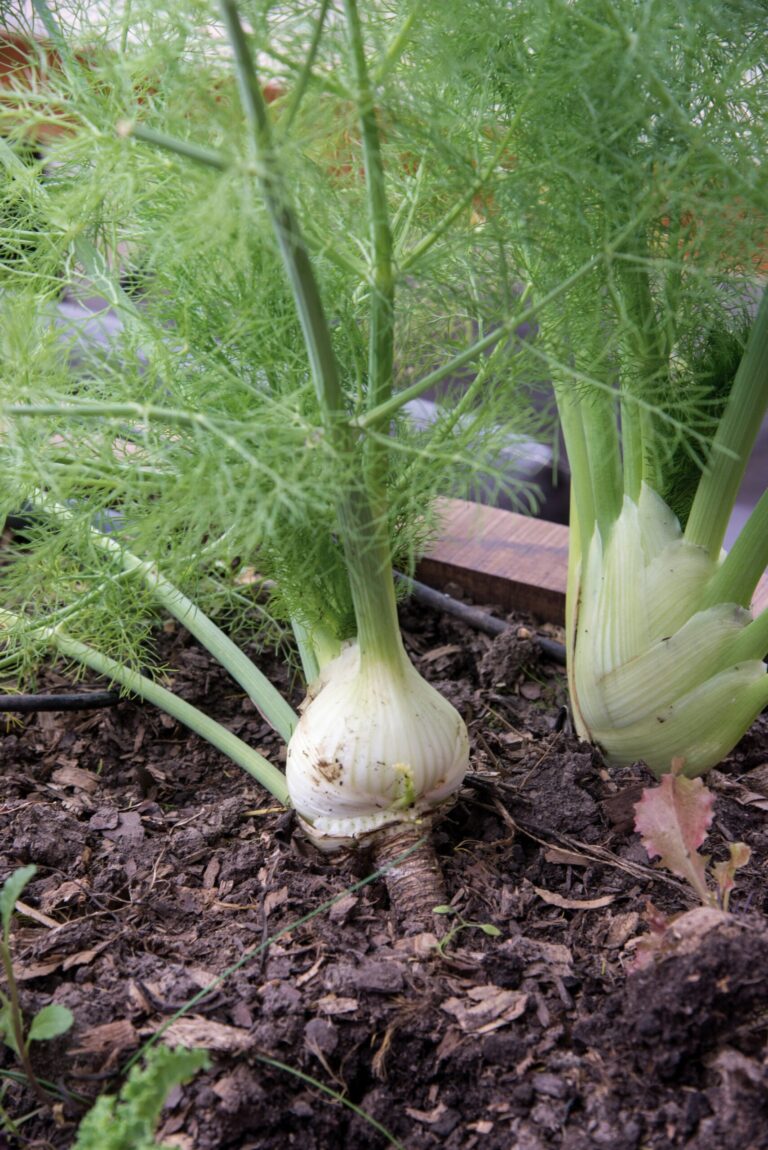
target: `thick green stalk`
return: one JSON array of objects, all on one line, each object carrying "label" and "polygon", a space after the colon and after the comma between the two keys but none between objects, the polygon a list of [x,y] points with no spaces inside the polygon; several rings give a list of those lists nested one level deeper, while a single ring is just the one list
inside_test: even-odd
[{"label": "thick green stalk", "polygon": [[[225,727],[154,681],[68,635],[57,627],[35,626],[30,628],[35,634],[46,639],[64,656],[90,668],[164,711],[199,735],[251,775],[283,805],[289,806],[288,792],[284,775],[265,758]],[[0,623],[9,626],[18,623],[19,619],[11,613],[0,609]]]},{"label": "thick green stalk", "polygon": [[[296,304],[327,432],[344,460],[350,462],[358,448],[355,431],[342,419],[344,403],[336,360],[313,268],[285,187],[281,179],[266,108],[235,0],[221,0],[221,8],[235,56],[242,101],[253,131],[253,141],[262,171],[261,188]],[[392,576],[387,517],[375,492],[346,480],[337,499],[337,514],[355,611],[361,652],[399,663],[402,653]],[[391,378],[391,352],[384,346],[389,317],[381,315],[374,342],[376,376],[384,387]],[[373,209],[370,217],[378,230],[382,225]],[[379,180],[377,194],[383,193],[383,185]]]},{"label": "thick green stalk", "polygon": [[317,679],[324,667],[341,653],[341,643],[330,632],[316,625],[310,631],[295,615],[290,621],[299,653],[306,684],[311,684]]},{"label": "thick green stalk", "polygon": [[320,667],[318,658],[308,630],[297,618],[293,616],[291,624],[300,658],[305,681],[309,685],[319,678]]},{"label": "thick green stalk", "polygon": [[[344,5],[356,87],[356,97],[361,135],[368,207],[372,267],[370,305],[367,406],[369,411],[388,401],[392,394],[394,349],[395,287],[392,234],[386,195],[386,185],[376,108],[367,65],[362,28],[356,0],[344,0]],[[347,556],[351,588],[356,614],[361,658],[376,657],[396,668],[401,662],[402,649],[391,568],[392,562],[385,489],[388,463],[386,444],[369,437],[365,443],[365,495],[354,496],[342,516],[348,523]],[[349,542],[356,553],[350,564]]]},{"label": "thick green stalk", "polygon": [[659,418],[647,405],[640,413],[639,419],[641,431],[642,459],[642,476],[643,482],[654,490],[658,490],[662,483],[662,477],[659,464],[659,459],[655,445],[659,434],[658,426]]},{"label": "thick green stalk", "polygon": [[[353,493],[340,518],[346,523],[345,548],[357,621],[361,661],[369,656],[388,663],[394,671],[402,664],[403,653],[394,588],[385,488],[387,461],[385,444],[369,439],[366,443],[366,492]],[[374,96],[368,70],[357,0],[343,0],[352,57],[361,134],[368,206],[372,263],[367,404],[369,412],[390,401],[392,393],[394,345],[395,292],[392,232],[386,196],[386,184]],[[397,50],[402,51],[403,39]]]},{"label": "thick green stalk", "polygon": [[362,31],[356,0],[345,0],[344,4],[351,47],[356,86],[356,98],[361,129],[366,186],[369,210],[372,265],[369,347],[369,375],[368,408],[373,408],[387,400],[391,394],[394,346],[394,277],[392,263],[392,237],[386,198],[386,188],[376,110],[366,62]]},{"label": "thick green stalk", "polygon": [[590,477],[589,460],[583,418],[582,404],[578,396],[559,387],[555,392],[560,422],[571,471],[570,506],[570,525],[565,615],[568,686],[574,723],[579,733],[587,731],[580,709],[575,672],[575,650],[581,598],[581,584],[583,553],[583,544],[588,547],[596,526],[594,497]]},{"label": "thick green stalk", "polygon": [[768,291],[764,291],[762,298],[727,404],[713,441],[707,468],[699,483],[685,530],[685,537],[688,542],[705,548],[714,560],[718,557],[741,481],[763,418],[768,407]]},{"label": "thick green stalk", "polygon": [[591,395],[577,398],[581,409],[596,521],[606,543],[612,525],[622,508],[623,479],[616,414],[616,402],[614,394],[595,389]]},{"label": "thick green stalk", "polygon": [[768,657],[768,607],[738,635],[729,651],[729,657],[734,664],[754,659],[765,661]]},{"label": "thick green stalk", "polygon": [[244,690],[276,732],[287,742],[298,721],[298,717],[272,684],[231,639],[185,595],[160,573],[153,563],[142,560],[121,546],[116,540],[93,529],[90,536],[97,547],[115,556],[125,571],[138,574],[152,591],[158,603],[170,612],[214,657]]},{"label": "thick green stalk", "polygon": [[370,657],[390,665],[394,674],[401,664],[403,649],[398,620],[386,510],[382,502],[378,516],[368,495],[362,491],[358,494],[352,493],[338,513],[357,625],[357,637],[362,657]]},{"label": "thick green stalk", "polygon": [[555,391],[560,422],[571,472],[571,521],[577,520],[579,527],[579,534],[582,539],[588,542],[593,533],[596,520],[594,496],[590,475],[589,457],[583,419],[583,406],[578,396],[571,392],[558,387]]},{"label": "thick green stalk", "polygon": [[639,499],[643,475],[643,414],[629,398],[621,398],[621,439],[624,493],[635,502]]},{"label": "thick green stalk", "polygon": [[720,603],[734,602],[748,608],[756,587],[768,564],[768,490],[766,490],[753,510],[730,551],[708,584],[702,607],[708,607]]},{"label": "thick green stalk", "polygon": [[665,336],[659,325],[650,284],[651,262],[645,237],[638,233],[628,236],[619,255],[627,258],[616,261],[623,290],[617,292],[614,300],[619,324],[632,320],[628,334],[626,395],[621,404],[622,429],[621,434],[625,493],[637,503],[642,481],[657,490],[659,479],[655,443],[654,419],[647,408],[642,409],[632,402],[632,392],[642,395],[647,384],[659,378],[668,369],[669,353]]},{"label": "thick green stalk", "polygon": [[[651,273],[652,263],[645,236],[638,232],[625,240],[618,255],[629,257],[615,261],[623,285],[618,320],[624,321],[624,309],[632,322],[629,334],[629,357],[628,370],[631,376],[627,388],[642,396],[647,386],[666,375],[669,367],[669,350],[666,334],[659,322],[651,288]],[[637,502],[640,492],[640,483],[645,482],[655,491],[659,489],[660,476],[655,422],[651,407],[640,409],[629,400],[622,402],[622,454],[624,469],[624,493]]]},{"label": "thick green stalk", "polygon": [[331,426],[338,424],[344,405],[337,364],[319,291],[305,244],[285,188],[280,178],[266,105],[254,66],[246,36],[241,24],[237,4],[232,0],[221,0],[221,10],[234,53],[241,100],[252,129],[254,146],[262,172],[259,182],[295,301],[316,388],[322,409]]},{"label": "thick green stalk", "polygon": [[[576,486],[572,483],[570,495],[570,519],[565,616],[566,664],[569,694],[574,724],[577,732],[586,734],[587,728],[580,709],[575,672],[575,650],[581,595],[581,576],[583,557],[582,543],[583,529],[581,518],[577,506],[577,495]],[[588,542],[595,522],[591,519],[592,527],[586,537]]]}]

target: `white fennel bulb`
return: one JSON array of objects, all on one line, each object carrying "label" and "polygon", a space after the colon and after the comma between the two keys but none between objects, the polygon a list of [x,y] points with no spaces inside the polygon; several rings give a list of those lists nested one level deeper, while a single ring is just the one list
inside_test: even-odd
[{"label": "white fennel bulb", "polygon": [[697,775],[717,764],[731,749],[768,700],[766,665],[757,659],[738,659],[736,639],[752,621],[751,613],[734,603],[707,604],[707,586],[723,559],[713,561],[704,549],[686,541],[671,510],[653,490],[644,485],[638,503],[627,497],[605,543],[596,528],[582,557],[570,678],[578,734],[599,746],[610,762],[620,765],[643,759],[656,774],[669,770],[673,758],[684,755],[686,775]]},{"label": "white fennel bulb", "polygon": [[361,659],[359,647],[354,643],[328,665],[310,692],[302,716],[288,744],[286,774],[291,801],[314,843],[329,850],[348,844],[396,821],[415,821],[441,805],[460,785],[469,764],[469,744],[466,726],[455,708],[420,676],[403,651],[395,665],[370,656]]}]

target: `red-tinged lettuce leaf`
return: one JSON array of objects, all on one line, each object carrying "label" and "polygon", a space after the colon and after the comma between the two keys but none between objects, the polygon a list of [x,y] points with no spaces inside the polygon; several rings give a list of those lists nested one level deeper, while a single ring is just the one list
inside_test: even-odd
[{"label": "red-tinged lettuce leaf", "polygon": [[640,802],[635,805],[635,826],[651,859],[658,857],[661,863],[679,877],[689,882],[704,904],[711,903],[712,897],[706,883],[706,858],[696,852],[703,842],[713,817],[714,796],[705,786],[700,778],[690,779],[675,773],[664,775],[658,787],[644,789]]}]

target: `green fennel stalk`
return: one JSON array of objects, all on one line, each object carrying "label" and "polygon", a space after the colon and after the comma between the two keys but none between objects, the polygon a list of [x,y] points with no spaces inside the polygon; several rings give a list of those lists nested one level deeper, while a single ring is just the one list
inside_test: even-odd
[{"label": "green fennel stalk", "polygon": [[764,292],[768,199],[764,174],[768,93],[765,78],[762,5],[705,3],[692,8],[672,0],[558,0],[503,9],[480,0],[464,7],[465,101],[472,93],[510,133],[508,162],[498,177],[487,222],[530,287],[534,304],[592,254],[596,264],[563,298],[559,316],[543,316],[528,349],[528,372],[546,373],[553,382],[573,480],[567,618],[570,693],[577,730],[619,764],[643,759],[659,774],[681,756],[690,775],[719,763],[768,701],[768,612],[751,621],[749,603],[768,561],[768,503],[763,496],[727,557],[720,552],[744,470],[768,404],[768,300]]}]

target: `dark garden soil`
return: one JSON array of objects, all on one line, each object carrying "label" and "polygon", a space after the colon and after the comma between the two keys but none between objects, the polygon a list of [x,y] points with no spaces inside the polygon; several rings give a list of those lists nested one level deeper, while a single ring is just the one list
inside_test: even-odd
[{"label": "dark garden soil", "polygon": [[[696,901],[681,882],[652,867],[632,826],[633,804],[651,778],[642,767],[616,771],[556,725],[565,696],[562,670],[539,655],[519,618],[495,641],[427,611],[405,608],[402,620],[410,652],[421,670],[460,707],[474,735],[472,774],[435,836],[452,904],[468,924],[438,953],[433,934],[397,935],[382,882],[367,885],[302,923],[302,917],[364,876],[366,860],[322,858],[250,778],[168,718],[131,700],[99,712],[41,713],[0,727],[0,880],[20,864],[37,863],[39,874],[24,894],[12,941],[24,1006],[31,1013],[51,1000],[69,1006],[77,1020],[71,1033],[33,1049],[38,1074],[88,1099],[119,1087],[121,1066],[176,1009],[254,946],[263,948],[169,1029],[166,1039],[210,1049],[213,1068],[172,1094],[163,1115],[160,1140],[186,1149],[377,1150],[388,1142],[366,1119],[265,1057],[317,1079],[382,1124],[408,1150],[537,1150],[541,1148],[633,1150],[757,1150],[768,1146],[766,858],[768,854],[768,718],[765,714],[708,783],[716,793],[715,820],[706,848],[718,860],[733,839],[750,844],[752,860],[739,874],[729,917],[699,914],[672,925],[660,959],[648,969],[632,970],[649,900],[668,915],[690,909]],[[253,707],[179,628],[164,638],[174,688],[276,760],[280,746]],[[21,1126],[32,1146],[70,1147],[83,1106],[67,1100]],[[37,1108],[31,1093],[11,1083],[2,1104],[18,1118]],[[64,676],[49,673],[43,684],[50,692],[65,686]],[[0,1066],[15,1069],[14,1055],[3,1048]]]}]

